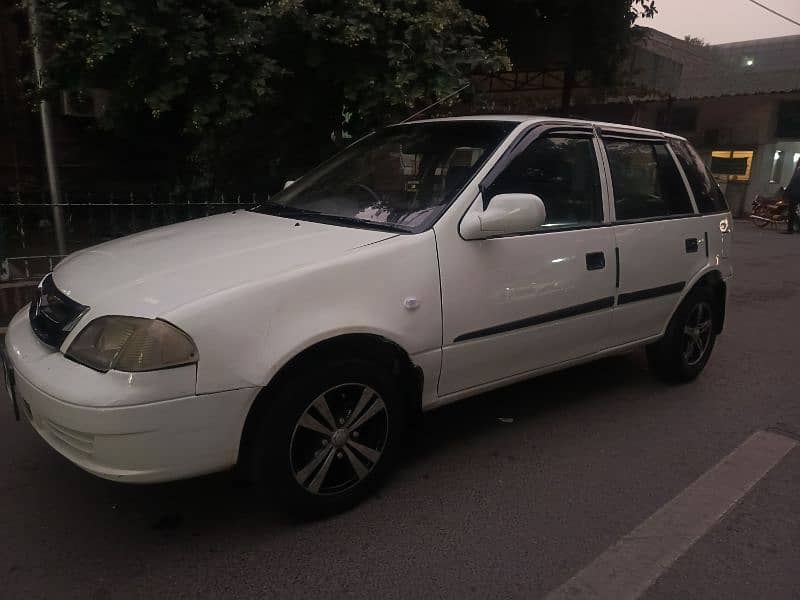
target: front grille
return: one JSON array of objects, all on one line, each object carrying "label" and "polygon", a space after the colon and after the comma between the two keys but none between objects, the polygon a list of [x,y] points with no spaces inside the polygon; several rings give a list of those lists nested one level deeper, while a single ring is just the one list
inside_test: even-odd
[{"label": "front grille", "polygon": [[29,310],[29,317],[33,331],[42,342],[53,347],[59,347],[89,307],[83,305],[70,298],[57,289],[53,280],[52,274],[48,274],[42,280],[37,288]]}]

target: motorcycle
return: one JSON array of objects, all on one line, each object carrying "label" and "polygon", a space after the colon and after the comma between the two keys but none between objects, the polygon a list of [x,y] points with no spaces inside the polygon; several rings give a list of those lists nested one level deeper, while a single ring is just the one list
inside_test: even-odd
[{"label": "motorcycle", "polygon": [[[787,222],[790,207],[790,203],[784,196],[785,188],[780,187],[772,197],[759,195],[756,196],[752,203],[750,218],[755,225],[762,228],[770,224],[777,226]],[[795,232],[800,231],[800,203],[795,208],[796,215],[794,220],[793,227]]]}]

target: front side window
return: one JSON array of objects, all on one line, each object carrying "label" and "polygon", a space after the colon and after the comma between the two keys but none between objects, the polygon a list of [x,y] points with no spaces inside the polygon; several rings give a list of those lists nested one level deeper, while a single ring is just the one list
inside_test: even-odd
[{"label": "front side window", "polygon": [[512,122],[490,121],[455,121],[445,122],[414,123],[390,127],[365,138],[304,176],[268,202],[256,208],[257,212],[359,227],[375,227],[414,232],[426,229],[437,219],[516,125]]},{"label": "front side window", "polygon": [[549,136],[534,140],[529,146],[513,159],[484,192],[490,198],[498,194],[509,193],[521,193],[534,194],[542,198],[546,211],[545,227],[571,226],[602,222],[603,216],[599,171],[591,137],[559,136]]},{"label": "front side window", "polygon": [[617,220],[633,220],[693,214],[693,211],[688,193],[675,163],[665,144],[658,142],[631,140],[605,139],[604,142],[611,172]]},{"label": "front side window", "polygon": [[685,141],[673,139],[670,143],[686,176],[693,193],[699,211],[704,214],[720,212],[728,210],[724,196],[717,183],[697,152]]}]

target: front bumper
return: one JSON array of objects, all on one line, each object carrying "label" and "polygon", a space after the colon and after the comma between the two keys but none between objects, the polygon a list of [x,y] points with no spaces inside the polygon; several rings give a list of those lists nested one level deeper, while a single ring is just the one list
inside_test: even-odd
[{"label": "front bumper", "polygon": [[[251,388],[201,395],[183,393],[155,399],[160,386],[161,393],[174,394],[185,389],[186,367],[141,374],[98,373],[72,361],[37,341],[22,311],[10,323],[5,341],[7,356],[14,373],[16,399],[21,412],[46,442],[68,459],[88,472],[107,479],[136,483],[147,483],[180,479],[227,469],[236,464],[243,425],[257,389]],[[142,403],[132,403],[138,398]]]}]

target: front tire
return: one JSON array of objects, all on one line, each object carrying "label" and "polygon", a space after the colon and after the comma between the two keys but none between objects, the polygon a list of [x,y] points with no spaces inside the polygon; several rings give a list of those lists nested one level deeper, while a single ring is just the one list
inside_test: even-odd
[{"label": "front tire", "polygon": [[[759,207],[752,212],[753,216],[762,217],[768,220],[769,216],[768,212],[764,207]],[[770,224],[770,221],[766,220],[758,219],[753,219],[752,221],[758,228],[763,228]]]},{"label": "front tire", "polygon": [[255,444],[257,476],[262,488],[291,512],[302,517],[325,516],[346,510],[359,503],[375,489],[394,462],[400,436],[405,427],[406,416],[399,387],[389,371],[380,365],[363,359],[340,359],[330,362],[314,362],[297,371],[275,393],[257,431]]},{"label": "front tire", "polygon": [[716,329],[714,304],[715,300],[713,295],[707,287],[697,287],[689,293],[675,312],[662,339],[647,347],[647,358],[652,369],[665,381],[676,383],[688,382],[696,378],[704,368],[709,359],[715,343]]}]

